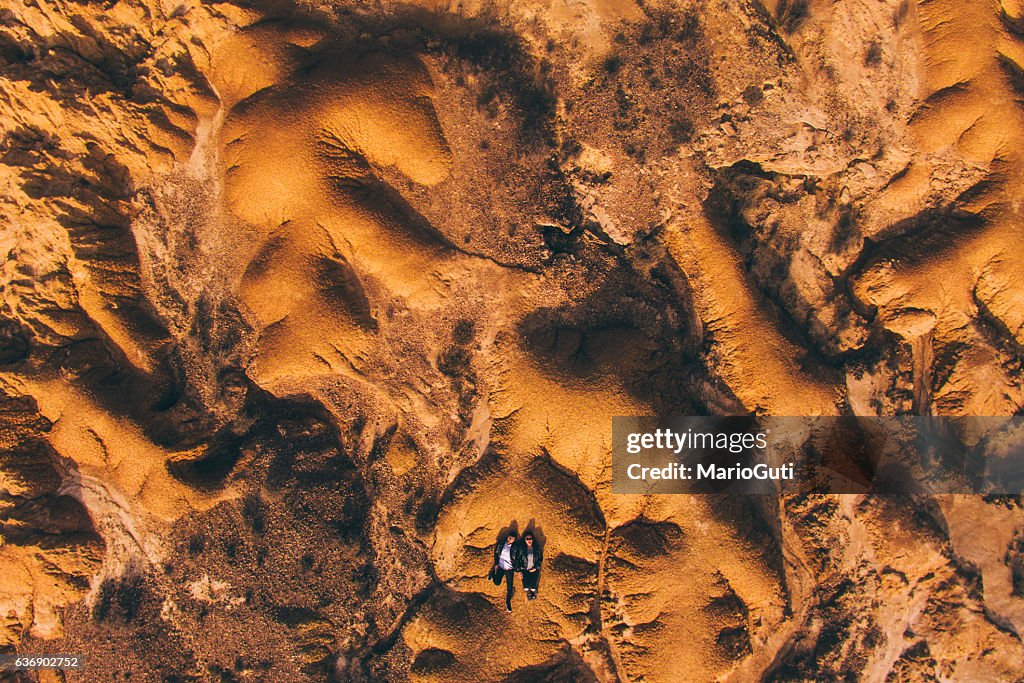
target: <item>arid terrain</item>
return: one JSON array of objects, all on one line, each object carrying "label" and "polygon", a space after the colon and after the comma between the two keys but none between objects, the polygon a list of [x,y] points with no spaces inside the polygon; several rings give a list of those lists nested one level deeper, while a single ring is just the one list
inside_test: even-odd
[{"label": "arid terrain", "polygon": [[[11,674],[18,680],[121,681],[991,681],[1024,682],[1024,505],[1019,495],[614,495],[610,489],[612,415],[1015,415],[1024,412],[1024,8],[1022,0],[234,0],[0,0],[0,653],[86,655],[83,671]],[[537,600],[516,594],[511,615],[487,575],[496,538],[511,523],[537,531],[546,557]]]}]

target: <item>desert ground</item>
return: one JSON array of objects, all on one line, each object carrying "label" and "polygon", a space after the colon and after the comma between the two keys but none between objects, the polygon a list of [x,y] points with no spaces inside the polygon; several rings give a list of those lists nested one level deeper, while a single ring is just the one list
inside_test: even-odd
[{"label": "desert ground", "polygon": [[[1020,495],[614,495],[610,484],[612,415],[1018,415],[1024,412],[1024,7],[1020,0],[232,0],[0,0],[0,654],[83,653],[84,670],[11,673],[17,681],[879,681],[1024,681],[1024,507]],[[508,526],[535,530],[545,549],[538,599],[516,592],[512,614],[488,576],[495,542]]]}]

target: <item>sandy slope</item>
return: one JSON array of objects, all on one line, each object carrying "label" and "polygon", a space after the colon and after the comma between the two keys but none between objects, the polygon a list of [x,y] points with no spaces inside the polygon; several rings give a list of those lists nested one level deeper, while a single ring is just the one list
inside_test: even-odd
[{"label": "sandy slope", "polygon": [[[106,4],[55,1],[3,4],[0,19],[0,437],[0,649],[87,652],[110,667],[85,671],[82,680],[326,680],[1012,680],[1020,674],[1024,519],[1019,498],[621,496],[610,493],[610,416],[650,414],[1014,414],[1022,410],[1021,226],[1021,6],[939,1],[616,2],[216,3],[122,0]],[[487,575],[493,541],[512,522],[546,541],[541,594],[509,615]]]}]

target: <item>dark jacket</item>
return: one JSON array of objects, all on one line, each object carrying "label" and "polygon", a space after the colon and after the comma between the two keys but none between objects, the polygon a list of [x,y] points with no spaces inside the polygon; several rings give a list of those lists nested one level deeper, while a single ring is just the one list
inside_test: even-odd
[{"label": "dark jacket", "polygon": [[[520,572],[525,565],[526,559],[524,545],[521,541],[517,541],[512,544],[511,553],[511,558],[514,570]],[[505,544],[505,540],[501,540],[496,543],[494,550],[494,559],[493,563],[496,567],[499,563],[500,556]]]},{"label": "dark jacket", "polygon": [[[516,544],[520,546],[519,558],[521,563],[516,567],[518,571],[526,571],[527,559],[527,548],[525,542],[521,540]],[[534,555],[534,568],[539,571],[541,567],[543,558],[542,548],[534,537],[533,551]]]}]

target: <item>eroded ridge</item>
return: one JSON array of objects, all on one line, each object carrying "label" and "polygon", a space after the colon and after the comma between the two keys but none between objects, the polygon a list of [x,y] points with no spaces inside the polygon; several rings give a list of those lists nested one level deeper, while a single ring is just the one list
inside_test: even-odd
[{"label": "eroded ridge", "polygon": [[[1020,222],[1022,9],[1016,2],[674,2],[332,3],[50,2],[5,5],[0,16],[0,221],[0,612],[0,650],[84,652],[109,668],[82,671],[83,680],[562,680],[1010,680],[1020,672],[1024,519],[1019,498],[616,496],[610,490],[610,416],[664,414],[1013,414],[1021,411]],[[510,524],[533,531],[546,550],[540,594],[508,613],[487,575],[494,543]]]}]

